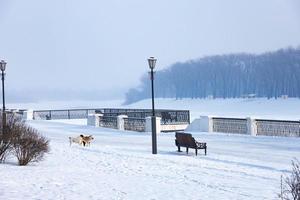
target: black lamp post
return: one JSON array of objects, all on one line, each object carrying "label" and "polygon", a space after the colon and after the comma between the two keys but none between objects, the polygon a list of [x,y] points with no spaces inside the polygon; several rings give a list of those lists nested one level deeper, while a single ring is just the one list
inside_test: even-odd
[{"label": "black lamp post", "polygon": [[152,115],[151,119],[152,129],[152,154],[157,154],[157,146],[156,125],[156,121],[154,105],[154,73],[153,69],[154,70],[157,59],[153,58],[155,57],[150,57],[148,60],[149,67],[151,71],[150,72],[151,83],[152,95]]},{"label": "black lamp post", "polygon": [[7,63],[3,60],[2,59],[0,63],[0,67],[2,78],[2,98],[3,102],[2,117],[2,133],[5,133],[6,118],[5,111],[5,98],[4,83],[4,78],[6,66]]}]

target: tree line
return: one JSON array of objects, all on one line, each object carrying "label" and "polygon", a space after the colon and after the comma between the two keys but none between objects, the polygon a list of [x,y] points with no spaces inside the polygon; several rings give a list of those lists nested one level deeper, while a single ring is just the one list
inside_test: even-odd
[{"label": "tree line", "polygon": [[[259,55],[242,53],[238,54],[221,55],[211,56],[185,62],[179,62],[172,65],[168,68],[155,73],[155,97],[170,98],[175,98],[179,99],[184,98],[238,98],[247,96],[251,96],[273,98],[277,98],[283,95],[290,97],[300,97],[300,48],[290,48],[286,49],[281,49],[277,51],[264,53]],[[126,103],[132,103],[147,98],[151,98],[151,86],[149,77],[146,73],[141,80],[141,84],[139,87],[130,89],[126,94]]]}]

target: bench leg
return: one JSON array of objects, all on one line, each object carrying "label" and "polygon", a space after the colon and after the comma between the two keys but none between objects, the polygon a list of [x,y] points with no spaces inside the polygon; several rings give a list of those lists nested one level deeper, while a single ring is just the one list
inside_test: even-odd
[{"label": "bench leg", "polygon": [[198,152],[196,147],[195,152],[197,157],[197,152]]},{"label": "bench leg", "polygon": [[180,147],[181,146],[177,146],[178,148],[178,152],[181,152]]},{"label": "bench leg", "polygon": [[188,155],[188,147],[186,147],[186,152]]},{"label": "bench leg", "polygon": [[207,148],[205,148],[205,156],[207,153]]}]

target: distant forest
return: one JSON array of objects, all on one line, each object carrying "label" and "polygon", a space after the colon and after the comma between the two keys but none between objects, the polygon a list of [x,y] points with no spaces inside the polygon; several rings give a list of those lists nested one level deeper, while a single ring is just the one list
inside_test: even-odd
[{"label": "distant forest", "polygon": [[[300,97],[300,48],[289,48],[279,50],[274,52],[270,52],[258,55],[241,53],[237,54],[221,55],[205,57],[200,59],[181,63],[176,63],[164,70],[155,72],[155,97],[170,98],[227,98],[236,98],[250,96],[273,98],[277,98],[286,95],[289,97]],[[148,73],[142,77],[142,84],[137,88],[133,88],[128,91],[126,95],[126,103],[132,103],[147,98],[151,98],[151,85]]]}]

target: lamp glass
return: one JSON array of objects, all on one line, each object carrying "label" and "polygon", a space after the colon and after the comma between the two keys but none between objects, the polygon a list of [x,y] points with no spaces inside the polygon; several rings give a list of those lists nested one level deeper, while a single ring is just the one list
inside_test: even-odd
[{"label": "lamp glass", "polygon": [[148,60],[148,62],[150,69],[154,69],[156,64],[157,59],[153,58],[155,57],[150,57]]},{"label": "lamp glass", "polygon": [[6,63],[3,59],[2,61],[1,59],[0,66],[1,71],[5,71],[6,67]]}]

